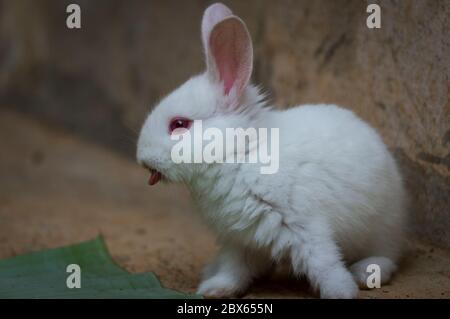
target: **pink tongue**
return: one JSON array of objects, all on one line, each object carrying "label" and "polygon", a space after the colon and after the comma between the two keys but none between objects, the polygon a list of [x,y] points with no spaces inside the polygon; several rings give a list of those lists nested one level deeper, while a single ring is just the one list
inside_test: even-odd
[{"label": "pink tongue", "polygon": [[154,185],[159,182],[159,181],[161,178],[161,173],[157,171],[152,171],[149,179],[148,182],[149,185]]}]

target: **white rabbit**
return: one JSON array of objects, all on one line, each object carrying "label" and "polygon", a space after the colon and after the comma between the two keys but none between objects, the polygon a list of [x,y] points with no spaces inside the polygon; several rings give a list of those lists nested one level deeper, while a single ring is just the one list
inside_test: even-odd
[{"label": "white rabbit", "polygon": [[[202,215],[217,233],[221,249],[216,259],[206,269],[197,293],[208,296],[223,297],[235,296],[244,293],[253,280],[270,269],[272,265],[288,262],[295,276],[306,275],[313,288],[319,292],[322,298],[355,298],[358,292],[357,284],[366,286],[368,264],[378,264],[381,269],[381,284],[388,282],[402,253],[406,226],[405,193],[402,180],[395,162],[378,134],[369,126],[351,112],[333,105],[304,105],[282,111],[267,106],[259,90],[250,84],[253,56],[251,39],[244,22],[222,4],[216,3],[206,9],[202,23],[202,37],[206,58],[207,68],[205,73],[193,77],[159,103],[145,121],[138,140],[137,161],[151,171],[150,184],[155,184],[162,178],[170,182],[181,182],[187,184],[199,206]],[[219,163],[173,163],[170,153],[176,142],[170,138],[177,128],[192,130],[191,122],[201,120],[204,128],[279,128],[279,171],[274,174],[260,174],[259,164]]]}]

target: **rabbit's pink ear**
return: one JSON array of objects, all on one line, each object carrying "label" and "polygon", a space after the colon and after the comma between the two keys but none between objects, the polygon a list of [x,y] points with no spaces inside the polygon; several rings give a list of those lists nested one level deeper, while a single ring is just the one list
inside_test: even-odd
[{"label": "rabbit's pink ear", "polygon": [[202,23],[202,35],[205,51],[207,63],[207,71],[212,80],[222,83],[224,90],[224,94],[229,95],[233,92],[233,98],[239,99],[247,85],[250,79],[252,71],[253,53],[251,38],[244,22],[239,18],[233,15],[231,11],[223,4],[217,3],[207,8],[204,15]]},{"label": "rabbit's pink ear", "polygon": [[204,13],[202,21],[202,37],[203,43],[205,50],[208,50],[208,43],[210,34],[213,29],[218,23],[222,21],[228,17],[233,16],[232,12],[229,8],[224,5],[220,3],[215,3],[207,8]]}]

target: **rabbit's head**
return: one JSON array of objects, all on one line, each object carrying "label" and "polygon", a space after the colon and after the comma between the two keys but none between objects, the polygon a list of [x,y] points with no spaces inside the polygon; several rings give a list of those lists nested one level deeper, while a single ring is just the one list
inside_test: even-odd
[{"label": "rabbit's head", "polygon": [[206,9],[202,22],[202,39],[206,60],[206,71],[202,74],[194,76],[161,101],[153,110],[144,123],[138,140],[137,155],[138,162],[149,169],[151,173],[149,183],[153,185],[163,177],[170,181],[186,181],[193,174],[195,164],[175,164],[171,157],[171,150],[177,142],[170,137],[175,134],[183,134],[193,129],[194,124],[201,120],[203,129],[213,127],[225,131],[226,128],[237,128],[254,127],[258,117],[262,110],[262,97],[256,88],[249,84],[252,71],[253,52],[251,38],[244,22],[236,16],[223,4],[218,3],[212,5]]}]

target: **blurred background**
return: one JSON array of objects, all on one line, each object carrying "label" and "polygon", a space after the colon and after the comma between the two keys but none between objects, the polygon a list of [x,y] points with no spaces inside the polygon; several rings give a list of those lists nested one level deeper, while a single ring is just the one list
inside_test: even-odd
[{"label": "blurred background", "polygon": [[[159,99],[193,75],[203,71],[204,65],[200,36],[200,23],[203,10],[213,1],[199,0],[186,1],[52,0],[0,0],[0,173],[0,258],[80,240],[100,232],[110,239],[112,253],[122,265],[132,270],[155,270],[167,285],[186,290],[195,289],[199,269],[215,250],[214,239],[196,218],[188,194],[177,186],[159,186],[151,190],[145,187],[146,175],[134,162],[136,138],[146,115]],[[338,0],[266,0],[224,1],[227,5],[247,23],[254,42],[255,58],[253,81],[261,84],[269,91],[274,106],[283,108],[303,103],[334,103],[350,108],[379,131],[401,166],[412,201],[411,210],[415,235],[426,248],[419,248],[419,256],[439,251],[440,265],[450,261],[445,249],[450,245],[450,0]],[[66,8],[71,2],[81,6],[81,29],[68,29]],[[372,2],[381,6],[381,29],[368,29],[366,8]],[[426,267],[438,270],[449,283],[450,273],[425,262]],[[201,252],[191,247],[205,247]],[[436,291],[437,296],[445,296],[441,291]]]}]

